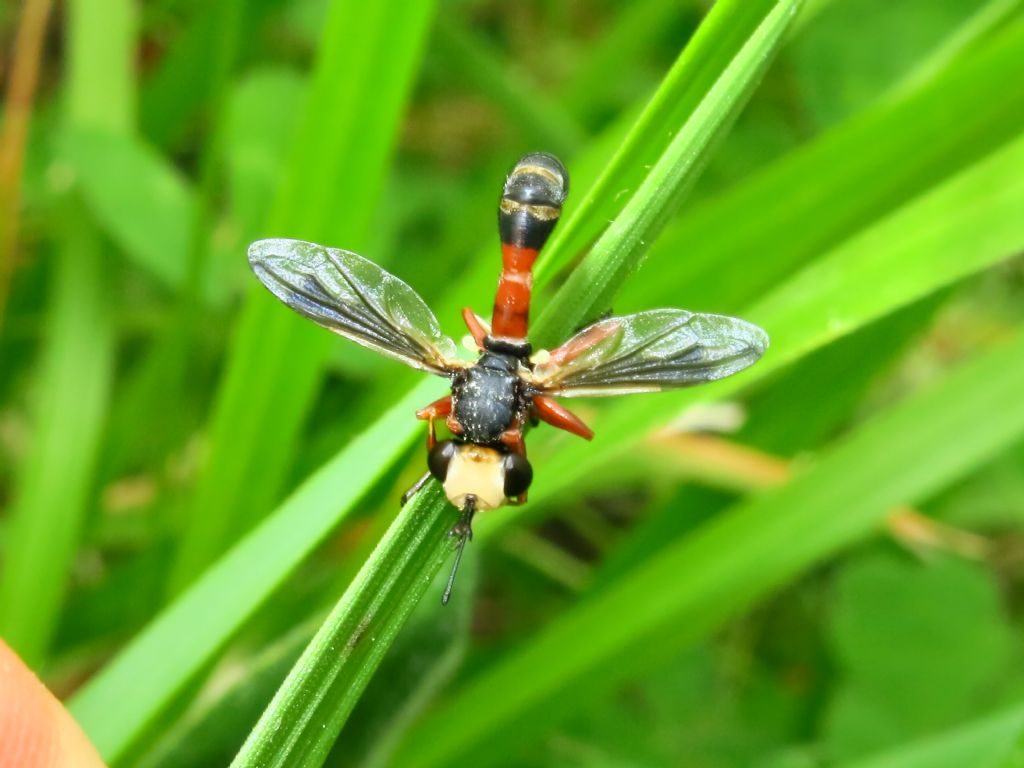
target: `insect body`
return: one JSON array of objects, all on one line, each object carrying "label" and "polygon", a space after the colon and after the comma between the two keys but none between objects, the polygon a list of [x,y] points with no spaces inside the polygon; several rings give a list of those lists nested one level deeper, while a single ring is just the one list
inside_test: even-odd
[{"label": "insect body", "polygon": [[[532,476],[523,437],[525,425],[536,419],[590,440],[594,433],[555,397],[603,396],[677,388],[719,379],[748,367],[761,356],[769,343],[763,330],[741,319],[674,309],[659,309],[596,321],[553,350],[533,352],[527,336],[534,261],[558,221],[568,188],[568,175],[559,160],[542,152],[524,156],[507,176],[498,210],[503,264],[490,324],[467,308],[462,314],[480,356],[473,363],[456,357],[456,343],[441,333],[437,320],[422,299],[405,283],[357,254],[297,240],[273,239],[254,242],[248,250],[250,265],[263,284],[292,309],[343,336],[411,366],[449,378],[452,392],[416,412],[427,423],[428,471],[403,497],[403,504],[432,477],[441,482],[447,497],[462,514],[450,533],[458,539],[456,559],[443,600],[447,601],[475,513],[525,501]],[[452,438],[437,442],[435,423],[443,418]]]}]

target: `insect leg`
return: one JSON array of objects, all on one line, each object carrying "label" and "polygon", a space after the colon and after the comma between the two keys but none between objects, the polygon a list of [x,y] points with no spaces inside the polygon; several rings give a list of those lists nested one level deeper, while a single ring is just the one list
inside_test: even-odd
[{"label": "insect leg", "polygon": [[500,442],[506,446],[512,451],[525,456],[526,454],[526,448],[521,425],[518,422],[509,429],[503,432],[499,438]]},{"label": "insect leg", "polygon": [[535,395],[532,400],[534,412],[539,419],[553,426],[589,440],[593,438],[594,433],[582,420],[551,397],[543,395]]},{"label": "insect leg", "polygon": [[446,605],[449,601],[457,572],[461,561],[466,542],[472,539],[472,522],[476,506],[476,498],[469,494],[458,521],[449,532],[449,537],[458,537],[454,563],[442,597],[442,604]]},{"label": "insect leg", "polygon": [[415,484],[408,489],[402,496],[400,502],[400,506],[404,506],[425,484],[431,478],[431,474],[428,470],[424,475],[417,480]]},{"label": "insect leg", "polygon": [[484,341],[489,331],[483,326],[477,316],[469,307],[462,309],[462,317],[479,350],[483,350],[484,346]]},{"label": "insect leg", "polygon": [[454,414],[449,414],[446,420],[446,425],[453,435],[461,435],[464,431],[460,423],[455,418]]},{"label": "insect leg", "polygon": [[445,416],[450,416],[452,409],[452,396],[448,395],[437,400],[416,412],[416,418],[428,421],[428,430],[427,447],[428,451],[433,448],[436,442],[435,420]]}]

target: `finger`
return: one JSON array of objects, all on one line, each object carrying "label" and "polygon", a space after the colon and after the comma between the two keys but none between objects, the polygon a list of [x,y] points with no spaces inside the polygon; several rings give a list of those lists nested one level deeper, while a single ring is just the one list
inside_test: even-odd
[{"label": "finger", "polygon": [[102,761],[77,724],[63,706],[45,687],[4,642],[0,639],[0,768],[103,768]]}]

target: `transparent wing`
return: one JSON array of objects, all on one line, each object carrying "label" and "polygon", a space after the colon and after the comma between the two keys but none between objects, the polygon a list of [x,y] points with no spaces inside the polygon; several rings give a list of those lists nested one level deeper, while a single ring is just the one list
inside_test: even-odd
[{"label": "transparent wing", "polygon": [[339,334],[369,348],[419,369],[445,375],[462,364],[457,360],[455,343],[441,333],[437,320],[422,298],[405,283],[368,260],[354,253],[302,241],[286,239],[267,239],[251,243],[248,252],[250,265],[261,282],[278,298],[298,313]]},{"label": "transparent wing", "polygon": [[727,316],[694,313],[676,309],[657,309],[621,317],[611,317],[588,326],[536,364],[533,373],[534,385],[547,392],[561,396],[603,396],[684,387],[724,378],[753,364],[768,347],[768,337],[761,328],[745,321]]}]

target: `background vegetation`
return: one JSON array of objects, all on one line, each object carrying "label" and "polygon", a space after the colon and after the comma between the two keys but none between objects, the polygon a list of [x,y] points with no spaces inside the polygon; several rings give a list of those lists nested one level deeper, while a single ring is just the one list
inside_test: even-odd
[{"label": "background vegetation", "polygon": [[[1020,649],[1024,472],[1024,25],[1018,0],[754,0],[545,3],[270,0],[27,2],[0,10],[7,87],[0,171],[0,633],[63,697],[112,766],[318,765],[809,766],[1006,766],[1023,757],[1024,665]],[[594,443],[540,428],[528,439],[537,477],[528,506],[481,518],[451,606],[438,605],[453,513],[431,488],[398,515],[397,498],[423,469],[422,427],[411,415],[444,387],[311,326],[265,295],[246,270],[245,245],[259,236],[300,237],[359,251],[401,276],[430,302],[447,332],[460,337],[459,308],[488,309],[497,277],[496,202],[504,172],[520,154],[540,148],[562,155],[574,180],[565,218],[538,268],[536,338],[547,345],[599,314],[665,306],[738,314],[767,328],[773,345],[761,363],[737,379],[686,392],[579,403]]]}]

